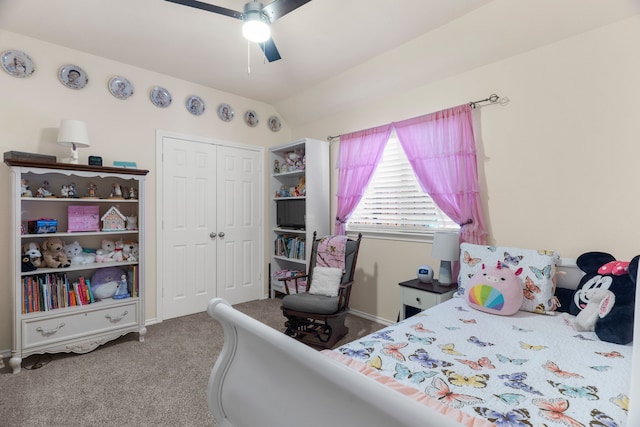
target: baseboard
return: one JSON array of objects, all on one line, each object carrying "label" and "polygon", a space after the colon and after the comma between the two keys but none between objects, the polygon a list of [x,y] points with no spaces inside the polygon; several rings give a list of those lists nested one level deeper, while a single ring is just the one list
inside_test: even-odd
[{"label": "baseboard", "polygon": [[397,322],[385,319],[375,316],[373,316],[367,313],[357,310],[350,308],[349,313],[362,318],[379,323],[383,324],[387,326],[388,326],[393,324]]}]

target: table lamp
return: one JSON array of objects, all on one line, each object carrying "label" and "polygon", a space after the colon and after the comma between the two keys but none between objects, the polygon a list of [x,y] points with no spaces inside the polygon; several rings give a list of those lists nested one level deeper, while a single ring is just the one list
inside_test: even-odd
[{"label": "table lamp", "polygon": [[61,121],[60,127],[59,129],[57,142],[61,145],[71,147],[71,152],[70,157],[64,160],[64,163],[78,164],[78,156],[77,147],[90,147],[90,144],[86,125],[83,121],[77,120],[70,120],[66,119]]},{"label": "table lamp", "polygon": [[457,232],[435,232],[432,247],[432,257],[435,259],[440,259],[440,265],[438,281],[441,285],[447,286],[456,283],[456,279],[452,276],[452,261],[459,260],[460,255],[459,250],[459,237]]}]

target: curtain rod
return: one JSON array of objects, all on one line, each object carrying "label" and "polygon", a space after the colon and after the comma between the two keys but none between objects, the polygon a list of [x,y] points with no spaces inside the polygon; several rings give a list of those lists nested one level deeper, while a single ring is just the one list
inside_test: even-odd
[{"label": "curtain rod", "polygon": [[[479,104],[485,102],[490,102],[488,103],[493,104],[499,101],[500,97],[496,94],[491,94],[490,96],[484,99],[469,102],[469,106],[473,109],[475,109],[478,103]],[[339,139],[341,135],[338,135],[334,136],[329,136],[327,137],[327,141],[331,142],[336,139]]]}]

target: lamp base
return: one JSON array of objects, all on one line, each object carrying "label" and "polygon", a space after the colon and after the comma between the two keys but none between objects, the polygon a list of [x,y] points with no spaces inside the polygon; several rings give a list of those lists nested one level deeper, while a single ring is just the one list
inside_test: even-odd
[{"label": "lamp base", "polygon": [[79,164],[79,162],[78,158],[70,157],[62,159],[61,163],[74,164]]},{"label": "lamp base", "polygon": [[452,265],[451,261],[441,260],[440,265],[438,281],[440,285],[445,286],[450,286],[457,282],[452,276]]}]

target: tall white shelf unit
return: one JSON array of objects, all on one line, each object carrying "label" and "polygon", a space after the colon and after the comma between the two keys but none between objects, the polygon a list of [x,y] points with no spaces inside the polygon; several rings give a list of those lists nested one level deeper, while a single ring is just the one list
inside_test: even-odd
[{"label": "tall white shelf unit", "polygon": [[[275,278],[276,272],[284,270],[294,270],[307,272],[314,230],[320,236],[328,235],[330,231],[330,179],[329,142],[304,138],[270,149],[270,197],[272,201],[270,209],[271,246],[270,285],[270,294],[273,299],[277,292],[281,293],[285,292],[283,284]],[[277,215],[277,204],[292,199],[304,200],[305,210],[304,227],[294,228],[283,228],[278,224]],[[304,241],[304,257],[300,259],[280,254],[277,247],[277,241],[279,237],[292,238]],[[304,151],[305,161],[296,168],[277,171],[275,165],[277,161],[281,167],[286,164],[287,153]],[[305,182],[305,195],[292,196],[281,196],[281,189],[288,190],[296,187],[302,178]]]},{"label": "tall white shelf unit", "polygon": [[[145,289],[144,282],[144,207],[146,170],[15,160],[5,160],[11,171],[12,215],[11,277],[13,316],[13,330],[12,352],[9,364],[15,374],[20,372],[22,359],[32,354],[67,352],[86,353],[111,340],[131,332],[137,332],[141,342],[146,334],[144,308]],[[92,274],[101,269],[116,266],[136,277],[137,290],[134,296],[122,299],[108,298],[85,305],[68,306],[68,302],[54,304],[63,308],[46,308],[42,302],[37,310],[23,308],[29,292],[24,290],[29,278],[36,279],[52,275],[67,275],[69,282],[79,281],[80,276],[91,280]],[[23,272],[21,266],[23,244],[34,242],[41,244],[43,240],[50,237],[60,237],[65,244],[77,241],[85,248],[100,248],[102,239],[133,241],[139,244],[139,254],[135,261],[119,261],[83,264],[74,264],[65,268],[39,268],[33,271]],[[98,206],[100,217],[114,205],[125,215],[138,217],[136,230],[68,232],[68,208],[72,206]],[[27,221],[42,218],[56,218],[58,231],[46,234],[30,234],[27,225]],[[21,179],[27,179],[34,196],[37,188],[47,180],[51,190],[58,197],[22,197]],[[134,189],[132,198],[109,198],[114,184],[119,184],[121,188]],[[60,197],[61,185],[75,183],[79,198]],[[97,186],[96,197],[83,198],[91,182]]]}]

